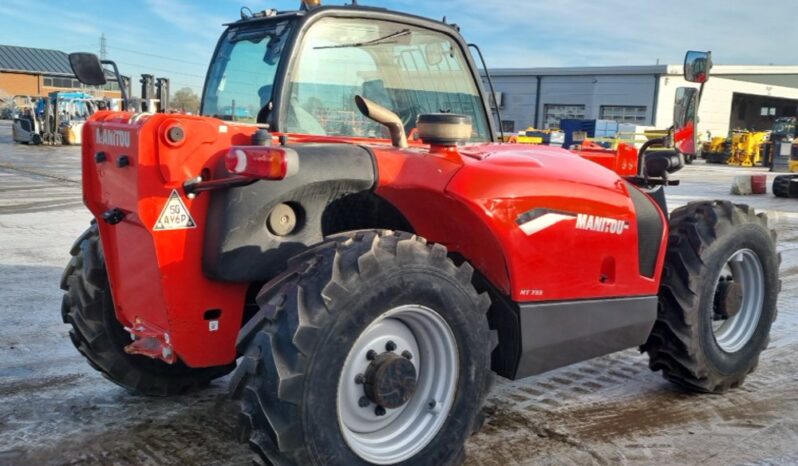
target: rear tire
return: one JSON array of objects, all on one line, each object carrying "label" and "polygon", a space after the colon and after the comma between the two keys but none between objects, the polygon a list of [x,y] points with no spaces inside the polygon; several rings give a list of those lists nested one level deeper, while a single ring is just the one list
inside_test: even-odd
[{"label": "rear tire", "polygon": [[[258,296],[259,312],[241,331],[237,348],[244,356],[230,384],[234,398],[242,399],[241,434],[257,455],[255,462],[280,465],[335,465],[390,464],[445,465],[464,461],[464,442],[480,426],[480,409],[491,384],[490,355],[497,341],[495,332],[489,331],[486,314],[491,301],[486,294],[478,295],[471,283],[472,268],[466,263],[457,268],[447,256],[446,249],[409,234],[369,231],[340,235],[292,260],[288,271],[265,286]],[[367,387],[376,385],[370,375],[376,371],[360,370],[399,353],[419,369],[415,392],[400,406],[382,412]],[[425,388],[438,387],[441,397],[429,395]],[[439,343],[452,351],[431,351]],[[397,348],[391,350],[387,341],[396,342]],[[414,340],[418,345],[407,356]],[[400,388],[408,378],[401,378]]]},{"label": "rear tire", "polygon": [[79,237],[70,251],[72,257],[62,276],[61,287],[66,292],[62,301],[62,317],[64,322],[72,326],[69,335],[74,345],[93,367],[109,380],[135,394],[155,396],[167,396],[179,394],[193,388],[206,385],[212,380],[230,373],[236,364],[211,368],[191,368],[179,361],[171,365],[145,356],[127,354],[123,348],[131,342],[130,335],[117,320],[107,276],[105,263],[97,226],[93,225]]},{"label": "rear tire", "polygon": [[776,233],[768,229],[765,214],[756,215],[749,207],[720,201],[692,203],[675,211],[671,217],[671,230],[660,292],[660,302],[657,320],[647,343],[641,348],[650,355],[650,368],[655,371],[661,370],[665,378],[691,391],[720,393],[739,386],[757,366],[760,354],[768,344],[770,328],[776,317],[776,306],[780,285],[778,274],[780,257],[776,251]]}]

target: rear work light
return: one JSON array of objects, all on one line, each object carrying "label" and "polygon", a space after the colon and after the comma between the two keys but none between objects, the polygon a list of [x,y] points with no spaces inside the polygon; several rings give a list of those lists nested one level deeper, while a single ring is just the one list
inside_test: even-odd
[{"label": "rear work light", "polygon": [[283,147],[256,146],[250,147],[239,146],[231,148],[225,157],[225,165],[228,171],[236,175],[271,180],[281,180],[294,175],[298,172],[299,166],[298,154],[294,150]]}]

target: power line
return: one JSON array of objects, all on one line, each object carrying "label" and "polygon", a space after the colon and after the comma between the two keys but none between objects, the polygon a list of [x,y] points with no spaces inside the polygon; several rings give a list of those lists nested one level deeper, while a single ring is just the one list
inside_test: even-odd
[{"label": "power line", "polygon": [[164,68],[154,67],[147,65],[126,62],[118,61],[117,63],[122,65],[129,66],[138,67],[147,70],[153,70],[158,71],[189,77],[196,78],[202,80],[206,79],[204,75],[185,73]]},{"label": "power line", "polygon": [[189,64],[206,67],[208,63],[202,63],[179,59],[162,55],[139,51],[131,49],[124,48],[113,46],[109,46],[110,49],[117,50],[140,55],[169,60],[175,62]]}]

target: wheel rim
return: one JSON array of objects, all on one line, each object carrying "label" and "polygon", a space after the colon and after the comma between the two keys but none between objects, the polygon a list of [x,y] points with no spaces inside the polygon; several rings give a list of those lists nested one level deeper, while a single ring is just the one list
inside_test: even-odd
[{"label": "wheel rim", "polygon": [[[394,464],[411,458],[428,445],[440,430],[453,404],[459,371],[459,361],[456,340],[450,327],[438,313],[427,307],[419,305],[405,305],[393,309],[383,314],[360,335],[347,356],[338,385],[337,406],[339,426],[350,449],[361,458],[374,464]],[[383,415],[378,415],[378,405],[366,396],[363,381],[372,360],[368,359],[369,351],[385,353],[388,348],[394,348],[392,352],[407,359],[408,351],[417,375],[414,395],[405,403],[394,409],[385,409]],[[364,397],[370,403],[364,407]]]},{"label": "wheel rim", "polygon": [[712,326],[715,339],[720,348],[727,353],[733,353],[742,349],[752,338],[759,323],[764,303],[764,272],[758,256],[752,251],[748,249],[742,249],[733,254],[721,270],[716,281]]}]

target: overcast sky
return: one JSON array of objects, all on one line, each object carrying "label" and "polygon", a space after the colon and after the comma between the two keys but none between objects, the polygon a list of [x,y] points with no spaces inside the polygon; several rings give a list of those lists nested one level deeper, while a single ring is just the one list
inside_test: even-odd
[{"label": "overcast sky", "polygon": [[[798,10],[796,0],[766,0],[758,2],[746,0],[562,0],[536,1],[486,0],[360,0],[361,4],[385,7],[458,23],[467,41],[478,43],[484,50],[489,67],[640,65],[660,63],[679,64],[688,49],[712,50],[717,64],[765,64],[798,65]],[[173,89],[186,86],[200,90],[209,59],[224,23],[238,18],[240,6],[247,5],[254,11],[265,8],[296,9],[300,0],[76,0],[65,2],[58,0],[1,0],[0,5],[0,44],[58,49],[65,51],[98,51],[100,34],[106,34],[109,58],[117,61],[123,74],[136,75],[146,72],[171,78]]]}]

